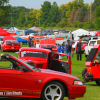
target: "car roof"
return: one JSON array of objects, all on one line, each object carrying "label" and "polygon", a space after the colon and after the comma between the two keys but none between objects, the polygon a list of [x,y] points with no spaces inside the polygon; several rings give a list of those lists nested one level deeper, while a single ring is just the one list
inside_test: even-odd
[{"label": "car roof", "polygon": [[19,51],[32,51],[43,52],[50,53],[52,51],[48,49],[38,48],[27,47],[23,47],[22,49],[21,47]]}]

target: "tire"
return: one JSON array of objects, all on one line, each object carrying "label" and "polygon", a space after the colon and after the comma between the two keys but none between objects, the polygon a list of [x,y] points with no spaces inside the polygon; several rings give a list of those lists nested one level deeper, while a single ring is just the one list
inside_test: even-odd
[{"label": "tire", "polygon": [[86,75],[87,70],[85,67],[82,71],[82,77],[84,77],[85,73]]},{"label": "tire", "polygon": [[95,81],[98,86],[100,86],[100,81],[98,80],[96,81]]},{"label": "tire", "polygon": [[64,88],[59,82],[53,81],[48,83],[47,83],[44,87],[42,91],[41,98],[42,96],[42,100],[63,100],[64,96],[65,96],[65,92]]},{"label": "tire", "polygon": [[3,48],[2,46],[2,52],[5,52]]}]

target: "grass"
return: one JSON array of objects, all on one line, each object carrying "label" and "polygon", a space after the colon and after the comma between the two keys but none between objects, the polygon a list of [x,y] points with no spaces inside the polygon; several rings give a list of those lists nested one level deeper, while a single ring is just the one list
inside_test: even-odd
[{"label": "grass", "polygon": [[[84,83],[84,84],[86,87],[86,92],[83,98],[77,98],[74,100],[100,100],[100,87],[95,84],[97,83],[93,82],[87,82],[89,83]],[[77,77],[83,81],[82,76],[82,71],[85,67],[85,65],[86,59],[84,53],[82,56],[82,61],[77,61],[76,56],[76,55],[75,53],[73,59],[71,56],[71,64],[72,62],[71,66],[72,70],[72,75],[76,76]],[[0,52],[0,54],[3,53],[12,54],[17,57],[19,57],[17,56],[19,55],[14,52]],[[64,100],[68,100],[69,99],[65,97]],[[19,99],[16,98],[14,99],[21,100],[22,100],[22,99],[17,98]],[[9,100],[13,100],[11,97],[10,99],[6,98]],[[22,45],[22,47],[26,46],[28,45]],[[2,62],[0,62],[0,64],[5,64]],[[4,98],[2,98],[2,100],[7,100]],[[37,100],[39,99],[35,99],[33,100]],[[7,64],[6,62],[5,65]],[[32,99],[27,99],[30,100]],[[26,99],[23,99],[23,100],[24,100]]]}]

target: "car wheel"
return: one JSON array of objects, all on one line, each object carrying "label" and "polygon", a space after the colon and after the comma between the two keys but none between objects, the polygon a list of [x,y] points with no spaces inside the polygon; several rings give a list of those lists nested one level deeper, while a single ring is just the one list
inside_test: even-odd
[{"label": "car wheel", "polygon": [[3,46],[2,48],[2,52],[4,52]]},{"label": "car wheel", "polygon": [[53,81],[48,83],[47,83],[45,87],[43,88],[42,95],[41,95],[43,100],[63,100],[64,96],[65,96],[65,92],[64,88],[59,82]]},{"label": "car wheel", "polygon": [[96,81],[95,81],[98,86],[100,86],[100,81],[98,80]]},{"label": "car wheel", "polygon": [[85,77],[83,76],[87,73],[87,69],[85,67],[82,71],[82,77]]}]

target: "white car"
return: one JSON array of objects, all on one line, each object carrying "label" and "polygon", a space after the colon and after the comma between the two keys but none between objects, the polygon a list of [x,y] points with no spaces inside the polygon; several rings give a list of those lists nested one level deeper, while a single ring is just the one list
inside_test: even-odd
[{"label": "white car", "polygon": [[85,52],[84,50],[85,56],[86,58],[89,54],[89,53],[95,44],[100,44],[100,39],[96,39],[98,40],[89,40],[88,46],[85,47]]}]

